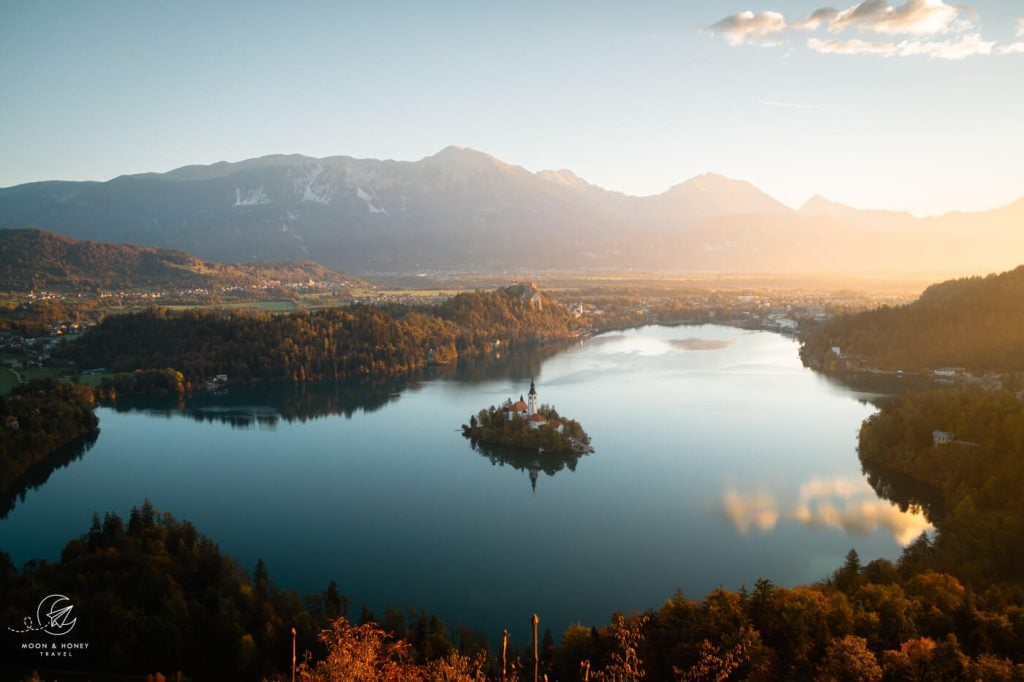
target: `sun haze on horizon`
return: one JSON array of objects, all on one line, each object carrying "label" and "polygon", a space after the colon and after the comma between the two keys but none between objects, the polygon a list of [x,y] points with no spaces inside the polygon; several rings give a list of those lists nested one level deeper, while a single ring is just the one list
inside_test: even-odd
[{"label": "sun haze on horizon", "polygon": [[981,0],[968,7],[936,0],[842,3],[832,10],[814,1],[653,2],[641,9],[605,2],[482,7],[468,3],[361,5],[310,1],[298,9],[273,3],[179,3],[161,6],[114,2],[88,6],[72,2],[9,4],[0,9],[0,84],[7,104],[0,111],[0,187],[47,179],[105,180],[118,175],[281,153],[417,160],[452,144],[472,147],[533,171],[566,168],[598,186],[635,195],[655,194],[708,170],[748,181],[794,208],[818,194],[851,206],[913,211],[918,215],[999,207],[1024,196],[1024,135],[1019,134],[1024,102],[1019,82],[1024,63],[1024,9]]}]

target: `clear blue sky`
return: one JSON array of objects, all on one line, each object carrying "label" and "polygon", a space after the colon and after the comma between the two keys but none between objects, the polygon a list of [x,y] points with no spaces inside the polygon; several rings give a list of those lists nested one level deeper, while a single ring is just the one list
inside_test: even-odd
[{"label": "clear blue sky", "polygon": [[[621,2],[183,2],[3,0],[0,11],[0,187],[44,179],[91,179],[276,153],[419,159],[451,144],[473,147],[529,169],[568,168],[597,185],[634,194],[652,194],[707,170],[748,180],[793,206],[818,193],[855,206],[907,209],[922,213],[994,207],[1024,195],[1024,36],[1017,37],[1024,1],[977,1],[967,10],[950,9],[939,0],[916,0],[945,22],[843,24],[840,20],[812,31],[800,24],[825,2],[740,0]],[[709,29],[716,22],[748,10],[755,14]]]}]

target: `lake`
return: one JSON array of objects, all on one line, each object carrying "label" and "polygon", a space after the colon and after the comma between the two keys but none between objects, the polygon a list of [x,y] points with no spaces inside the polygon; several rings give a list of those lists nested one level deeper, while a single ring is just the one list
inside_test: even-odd
[{"label": "lake", "polygon": [[[99,408],[101,433],[88,450],[70,453],[56,470],[44,472],[0,523],[0,545],[18,565],[31,558],[57,559],[65,542],[86,532],[93,511],[126,513],[145,500],[194,524],[249,570],[262,557],[278,586],[319,593],[334,578],[357,612],[363,602],[379,614],[387,604],[436,612],[453,628],[461,624],[494,638],[508,626],[518,647],[525,645],[531,613],[558,638],[568,623],[606,624],[612,612],[656,608],[678,589],[697,599],[718,586],[735,589],[764,577],[789,587],[825,578],[854,547],[863,561],[892,557],[929,526],[922,515],[903,511],[877,496],[864,478],[856,453],[857,430],[882,391],[847,387],[802,367],[796,340],[772,333],[708,325],[642,328],[605,334],[555,351],[531,351],[462,368],[442,368],[413,377],[198,393],[184,400],[121,400],[116,408]],[[458,428],[480,409],[526,393],[534,377],[540,401],[583,423],[596,452],[576,459],[472,448]]]}]

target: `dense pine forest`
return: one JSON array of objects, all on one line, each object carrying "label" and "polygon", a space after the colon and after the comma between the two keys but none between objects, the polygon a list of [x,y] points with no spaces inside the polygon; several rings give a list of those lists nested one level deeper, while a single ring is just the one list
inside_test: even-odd
[{"label": "dense pine forest", "polygon": [[[291,628],[296,628],[300,680],[503,680],[501,648],[489,648],[486,637],[460,628],[454,636],[436,615],[387,608],[379,617],[363,605],[360,609],[332,581],[322,594],[300,596],[276,588],[261,562],[248,574],[189,523],[155,511],[148,503],[132,510],[127,522],[116,515],[95,516],[87,533],[67,544],[58,563],[30,562],[20,571],[0,552],[0,621],[14,624],[34,608],[41,593],[73,594],[81,620],[74,636],[91,643],[90,651],[65,668],[119,673],[171,675],[179,671],[194,679],[289,679]],[[1019,584],[968,582],[950,573],[935,572],[942,546],[923,536],[907,548],[898,562],[877,559],[863,566],[854,550],[834,573],[817,585],[788,589],[760,579],[750,590],[717,590],[696,601],[677,592],[658,608],[628,615],[614,614],[605,626],[571,625],[557,638],[541,629],[536,666],[552,680],[669,680],[764,680],[787,679],[860,680],[1017,680],[1024,678],[1024,593]],[[533,680],[534,661],[531,641],[511,641],[504,660],[507,680]],[[31,656],[3,663],[23,675],[38,664]],[[18,633],[0,629],[3,651],[17,651]]]},{"label": "dense pine forest", "polygon": [[[940,532],[934,548],[935,566],[975,585],[1009,581],[1024,588],[1024,404],[1020,397],[1008,391],[984,391],[972,387],[910,394],[883,406],[880,412],[867,420],[861,428],[859,454],[872,482],[880,494],[902,504],[920,503],[920,491],[901,484],[890,471],[934,489],[942,503],[931,518]],[[934,431],[942,431],[950,442],[935,442]]]},{"label": "dense pine forest", "polygon": [[[1000,274],[949,281],[931,286],[913,303],[903,306],[886,306],[873,310],[839,317],[808,334],[802,353],[806,362],[816,368],[827,370],[863,367],[897,370],[924,370],[945,367],[958,367],[981,372],[1006,372],[1024,369],[1024,265],[1012,271]],[[832,352],[833,347],[838,348],[845,361]]]},{"label": "dense pine forest", "polygon": [[579,329],[575,319],[567,310],[527,284],[492,291],[458,294],[437,307],[419,309],[405,306],[377,307],[362,305],[280,315],[250,312],[194,311],[175,313],[162,309],[109,317],[63,350],[66,356],[77,361],[80,367],[124,371],[146,368],[174,367],[193,383],[227,373],[230,383],[291,382],[345,378],[369,374],[406,372],[433,363],[447,363],[481,351],[572,336]]},{"label": "dense pine forest", "polygon": [[16,386],[8,396],[0,396],[0,500],[12,493],[18,480],[31,468],[61,448],[69,446],[97,430],[98,420],[93,410],[95,399],[93,391],[88,387],[45,380],[34,381]]}]

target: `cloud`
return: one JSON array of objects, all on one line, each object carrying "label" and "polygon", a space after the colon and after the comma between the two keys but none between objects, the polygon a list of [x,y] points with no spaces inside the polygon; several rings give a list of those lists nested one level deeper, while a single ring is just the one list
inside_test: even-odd
[{"label": "cloud", "polygon": [[815,52],[825,54],[856,55],[875,55],[889,57],[927,56],[932,59],[957,60],[976,55],[990,55],[997,42],[983,40],[979,34],[972,33],[944,41],[907,40],[896,43],[892,42],[878,43],[858,39],[840,40],[835,39],[823,40],[812,38],[807,41],[808,48]]},{"label": "cloud", "polygon": [[[750,11],[724,18],[706,29],[711,33],[724,36],[730,45],[754,44],[765,46],[788,46],[790,36],[797,32],[827,31],[836,37],[811,37],[806,44],[809,49],[819,54],[870,55],[889,57],[908,57],[923,56],[932,59],[957,60],[976,55],[1005,54],[1024,52],[1024,43],[1019,42],[997,48],[996,41],[985,40],[977,30],[977,11],[964,6],[948,4],[943,0],[907,0],[902,4],[892,4],[890,0],[864,0],[841,10],[826,7],[818,9],[805,18],[791,21],[779,12],[765,11],[756,14]],[[1024,17],[1018,20],[1018,37],[1024,37]],[[878,36],[904,37],[879,41]],[[841,37],[834,34],[848,33]]]},{"label": "cloud", "polygon": [[[1001,54],[1020,54],[1024,53],[1024,42],[1019,41],[1000,47],[998,51]],[[1017,26],[1016,37],[1020,38],[1024,37],[1024,17],[1018,19]]]},{"label": "cloud", "polygon": [[839,15],[839,11],[831,8],[823,8],[815,11],[806,19],[793,22],[792,27],[797,30],[815,31],[822,27],[830,27]]},{"label": "cloud", "polygon": [[808,40],[807,45],[812,51],[824,54],[855,55],[869,54],[890,57],[896,55],[895,45],[890,43],[873,43],[859,39],[839,40],[824,40],[813,38]]},{"label": "cloud", "polygon": [[735,46],[743,44],[751,44],[765,46],[776,46],[780,44],[777,38],[786,30],[786,22],[784,16],[777,12],[767,11],[756,13],[746,11],[739,14],[727,17],[706,28],[709,33],[723,35],[729,44]]},{"label": "cloud", "polygon": [[836,32],[851,28],[863,32],[890,35],[906,34],[919,35],[933,35],[945,32],[951,28],[960,16],[960,8],[945,4],[942,0],[909,0],[903,5],[898,7],[890,5],[888,0],[866,0],[836,14],[827,26],[830,31]]}]

